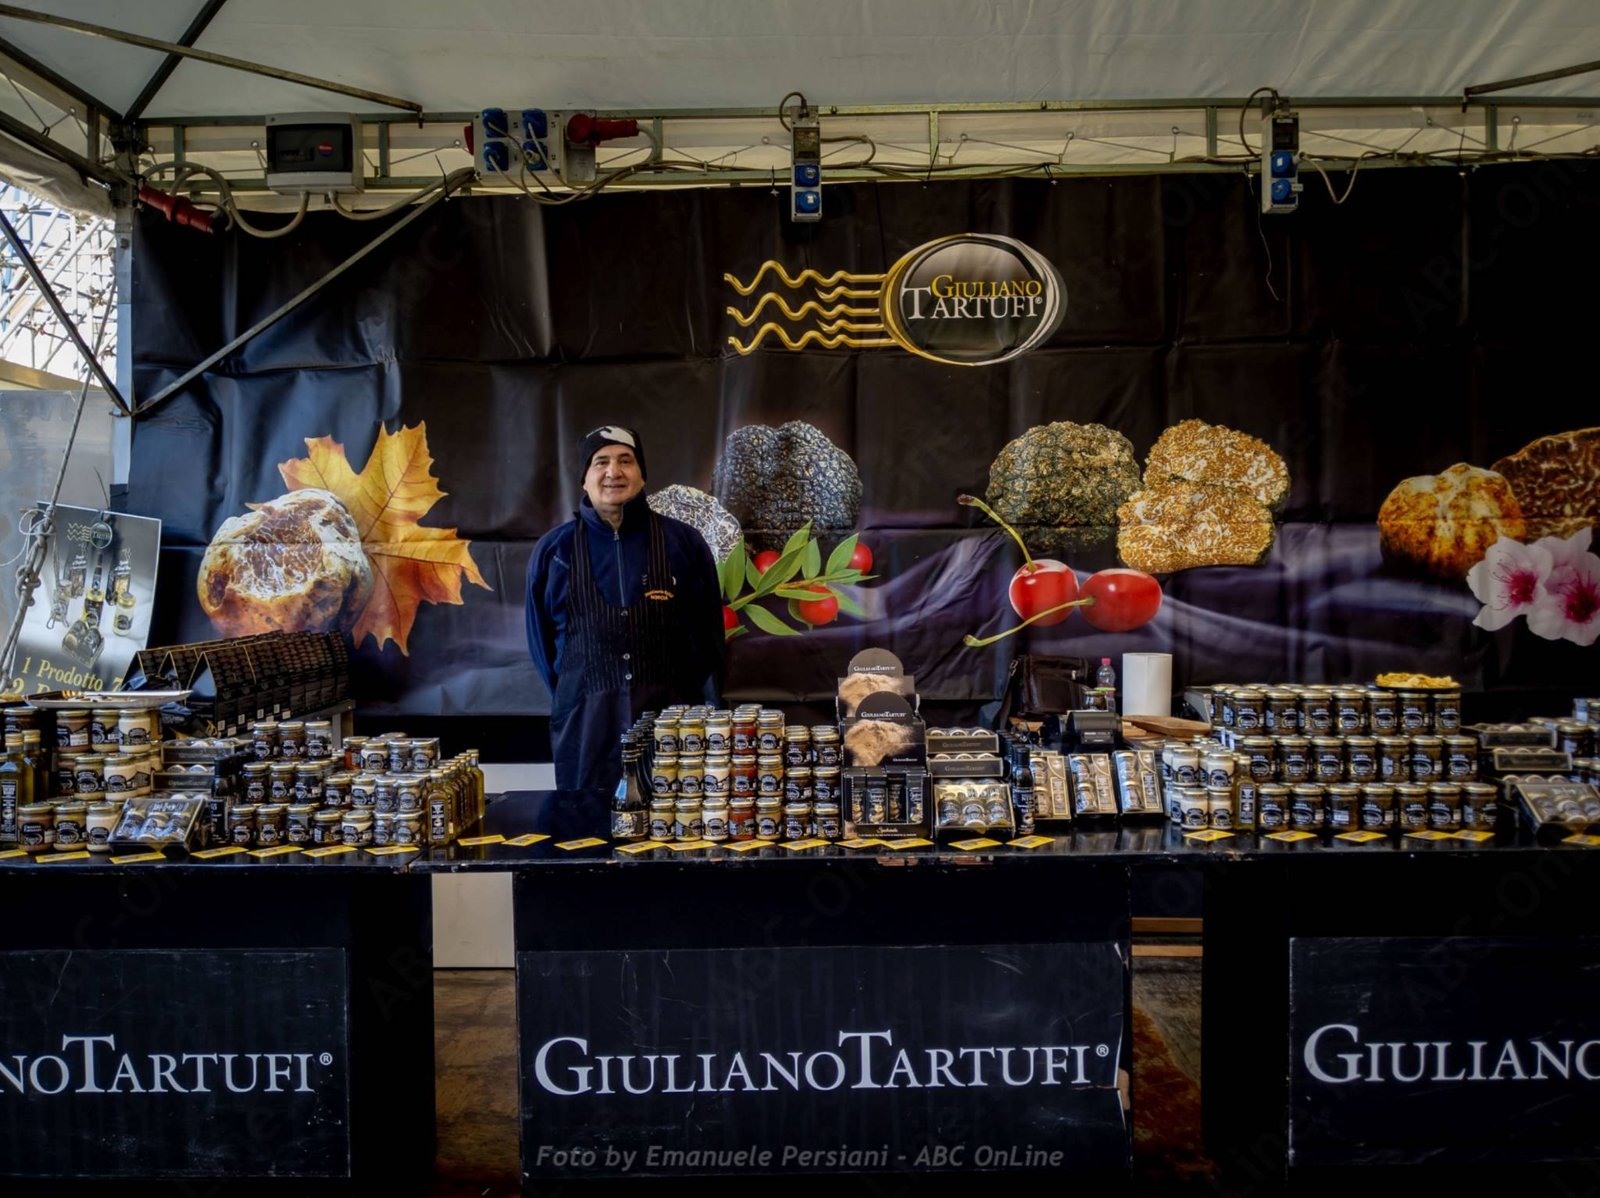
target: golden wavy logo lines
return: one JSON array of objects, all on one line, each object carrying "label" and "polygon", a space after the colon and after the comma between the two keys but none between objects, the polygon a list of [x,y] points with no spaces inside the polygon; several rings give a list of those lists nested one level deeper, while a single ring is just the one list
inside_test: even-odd
[{"label": "golden wavy logo lines", "polygon": [[767,260],[761,265],[756,274],[748,284],[742,282],[731,273],[724,273],[724,280],[741,296],[749,296],[769,273],[776,273],[787,287],[794,290],[810,280],[824,287],[830,287],[842,282],[882,282],[883,274],[856,274],[841,270],[826,276],[810,268],[803,269],[797,276],[791,276],[777,260]]},{"label": "golden wavy logo lines", "polygon": [[[885,332],[881,301],[883,275],[839,271],[826,275],[808,268],[792,276],[779,262],[764,261],[748,285],[729,273],[723,278],[742,298],[751,295],[766,276],[775,275],[775,280],[747,311],[731,304],[725,310],[741,328],[749,328],[775,308],[792,328],[773,318],[761,324],[747,342],[731,335],[727,342],[739,355],[748,355],[771,339],[794,351],[811,345],[823,348],[869,348],[896,344],[886,337],[862,337],[853,334]],[[812,296],[794,305],[783,295],[782,288],[802,293],[809,284]],[[835,301],[864,299],[876,301],[870,306]],[[846,284],[875,284],[867,287]]]},{"label": "golden wavy logo lines", "polygon": [[841,304],[829,307],[815,300],[809,300],[792,309],[777,293],[766,293],[749,313],[743,313],[733,306],[725,310],[742,327],[747,327],[756,321],[768,306],[777,306],[789,321],[798,321],[811,314],[830,319],[846,316],[878,316],[882,312],[879,307],[853,307]]}]

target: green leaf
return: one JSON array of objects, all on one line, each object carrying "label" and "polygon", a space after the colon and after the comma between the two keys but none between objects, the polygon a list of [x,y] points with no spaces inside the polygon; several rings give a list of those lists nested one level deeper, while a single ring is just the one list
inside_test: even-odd
[{"label": "green leaf", "polygon": [[799,572],[804,551],[803,547],[786,553],[770,566],[761,576],[755,588],[755,594],[760,597],[769,594],[776,588],[791,579]]},{"label": "green leaf", "polygon": [[758,586],[762,576],[755,566],[752,558],[747,554],[743,569],[746,582],[753,588]]},{"label": "green leaf", "polygon": [[821,570],[821,560],[820,547],[814,539],[808,541],[804,547],[803,572],[807,577],[815,577]]},{"label": "green leaf", "polygon": [[838,601],[841,611],[857,618],[866,618],[866,613],[857,600],[844,587],[835,587],[831,590]]},{"label": "green leaf", "polygon": [[788,609],[790,617],[797,622],[805,625],[808,629],[812,627],[799,611],[797,601],[790,599],[788,603]]},{"label": "green leaf", "polygon": [[790,537],[784,546],[783,553],[786,557],[792,551],[803,548],[810,539],[811,521],[808,521]]},{"label": "green leaf", "polygon": [[755,625],[763,631],[773,635],[786,636],[801,635],[798,631],[785,624],[775,615],[761,606],[752,604],[745,610]]},{"label": "green leaf", "polygon": [[[773,594],[778,597],[794,601],[812,601],[824,598],[823,594],[804,587],[785,586],[776,588]],[[832,588],[827,588],[830,592]]]},{"label": "green leaf", "polygon": [[725,630],[725,642],[730,641],[740,636],[748,633],[749,629],[741,624],[731,629]]},{"label": "green leaf", "polygon": [[745,581],[746,552],[743,538],[739,538],[720,568],[722,590],[725,598],[731,601],[737,596]]},{"label": "green leaf", "polygon": [[858,542],[858,534],[852,534],[832,551],[827,561],[826,574],[834,575],[847,568],[851,556]]}]

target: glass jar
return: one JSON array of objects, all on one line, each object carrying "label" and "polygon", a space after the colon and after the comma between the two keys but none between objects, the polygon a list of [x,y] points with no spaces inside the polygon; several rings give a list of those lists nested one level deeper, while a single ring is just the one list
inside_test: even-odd
[{"label": "glass jar", "polygon": [[1265,727],[1265,693],[1255,688],[1242,687],[1235,688],[1232,693],[1234,716],[1234,728],[1241,733],[1259,731]]},{"label": "glass jar", "polygon": [[1362,830],[1387,832],[1395,826],[1395,794],[1392,786],[1378,782],[1361,786],[1359,823]]},{"label": "glass jar", "polygon": [[1405,831],[1426,829],[1428,820],[1427,807],[1427,791],[1425,786],[1418,784],[1401,782],[1394,785],[1395,803],[1395,821],[1397,826]]},{"label": "glass jar", "polygon": [[1366,689],[1362,688],[1347,688],[1337,690],[1333,693],[1334,711],[1334,727],[1337,732],[1347,735],[1364,733],[1370,728]]},{"label": "glass jar", "polygon": [[1399,710],[1395,692],[1382,688],[1370,687],[1367,694],[1370,730],[1377,735],[1394,734],[1399,728]]},{"label": "glass jar", "polygon": [[657,753],[653,757],[651,764],[651,782],[652,792],[657,795],[672,795],[679,791],[679,759],[676,753],[664,754]]},{"label": "glass jar", "polygon": [[373,843],[375,847],[386,847],[392,843],[394,823],[396,816],[395,812],[375,812],[373,818]]},{"label": "glass jar", "polygon": [[1291,794],[1290,786],[1280,783],[1262,783],[1257,788],[1256,822],[1259,829],[1265,832],[1282,830],[1287,827]]},{"label": "glass jar", "polygon": [[1463,828],[1494,831],[1497,821],[1498,808],[1497,801],[1497,788],[1491,784],[1478,782],[1465,782],[1460,785],[1461,799],[1461,823]]},{"label": "glass jar", "polygon": [[20,805],[17,811],[18,847],[29,853],[40,853],[53,849],[55,842],[55,804],[47,802]]},{"label": "glass jar", "polygon": [[399,813],[421,812],[423,806],[422,787],[423,779],[407,775],[396,780],[395,789],[394,812]]},{"label": "glass jar", "polygon": [[1344,741],[1338,737],[1319,736],[1311,739],[1314,762],[1314,771],[1313,776],[1316,781],[1323,784],[1344,781],[1346,768]]},{"label": "glass jar", "polygon": [[1358,828],[1360,816],[1361,787],[1353,783],[1335,783],[1326,787],[1326,806],[1328,826],[1336,832],[1350,831]]},{"label": "glass jar", "polygon": [[706,752],[708,756],[723,754],[731,755],[733,748],[731,715],[719,714],[708,717],[705,722],[705,734]]},{"label": "glass jar", "polygon": [[785,803],[811,803],[814,798],[812,769],[806,766],[786,768],[783,786],[783,795]]},{"label": "glass jar", "polygon": [[95,803],[86,805],[85,819],[86,841],[85,847],[92,852],[109,852],[111,847],[110,840],[120,814],[120,806],[112,803]]},{"label": "glass jar", "polygon": [[1347,763],[1347,776],[1351,782],[1363,784],[1377,781],[1379,772],[1376,737],[1363,735],[1344,738]]},{"label": "glass jar", "polygon": [[1171,789],[1169,808],[1170,817],[1184,830],[1202,830],[1210,825],[1210,798],[1204,787],[1177,785]]},{"label": "glass jar", "polygon": [[392,843],[396,845],[419,846],[423,844],[423,812],[397,811],[393,817]]},{"label": "glass jar", "polygon": [[748,841],[755,838],[755,802],[753,798],[735,799],[730,803],[729,824],[729,839],[733,841]]},{"label": "glass jar", "polygon": [[1444,743],[1441,737],[1429,735],[1411,737],[1411,780],[1417,783],[1426,784],[1443,780],[1443,755]]},{"label": "glass jar", "polygon": [[675,837],[675,801],[673,796],[659,794],[651,801],[648,836],[651,841],[661,842],[672,841]]},{"label": "glass jar", "polygon": [[1247,762],[1246,771],[1249,777],[1258,782],[1271,781],[1276,778],[1277,766],[1274,742],[1269,736],[1240,738],[1239,747]]},{"label": "glass jar", "polygon": [[1594,726],[1584,721],[1568,720],[1558,722],[1555,726],[1556,741],[1555,746],[1557,750],[1568,752],[1573,758],[1587,758],[1595,754]]},{"label": "glass jar", "polygon": [[784,771],[782,758],[777,752],[760,754],[757,759],[757,797],[781,797],[783,790]]},{"label": "glass jar", "polygon": [[350,772],[359,772],[362,758],[362,750],[369,738],[362,736],[346,736],[343,740],[341,747],[343,762],[343,770]]},{"label": "glass jar", "polygon": [[366,847],[374,844],[375,826],[374,812],[368,810],[353,809],[342,813],[341,826],[342,841],[345,845],[355,847]]},{"label": "glass jar", "polygon": [[1295,785],[1291,789],[1289,816],[1289,826],[1298,830],[1317,831],[1324,827],[1327,821],[1326,792],[1324,786],[1316,783]]},{"label": "glass jar", "polygon": [[1193,747],[1181,745],[1173,748],[1171,756],[1172,768],[1172,780],[1175,785],[1184,786],[1195,786],[1201,782],[1201,753]]},{"label": "glass jar", "polygon": [[323,795],[323,807],[338,808],[350,806],[350,789],[356,774],[347,770],[340,770],[329,774],[324,784]]},{"label": "glass jar", "polygon": [[841,765],[842,759],[841,741],[839,729],[833,725],[818,725],[812,727],[811,732],[813,750],[816,764],[825,767],[837,767]]},{"label": "glass jar", "polygon": [[1231,789],[1236,764],[1234,755],[1231,751],[1219,748],[1206,751],[1201,757],[1201,783],[1212,789]]},{"label": "glass jar", "polygon": [[297,760],[305,756],[305,726],[303,721],[295,720],[283,720],[278,723],[278,757],[285,760]]},{"label": "glass jar", "polygon": [[296,765],[291,793],[291,801],[301,804],[307,803],[319,804],[323,801],[327,766],[323,761],[303,760]]},{"label": "glass jar", "polygon": [[318,845],[328,845],[343,843],[342,831],[343,811],[324,809],[320,810],[312,817],[311,832],[312,843]]},{"label": "glass jar", "polygon": [[1443,775],[1445,780],[1460,783],[1476,780],[1478,773],[1478,742],[1476,737],[1453,735],[1442,738],[1444,757]]},{"label": "glass jar", "polygon": [[1304,731],[1314,735],[1326,736],[1335,729],[1333,696],[1328,690],[1308,687],[1302,689],[1300,693]]},{"label": "glass jar", "polygon": [[292,760],[282,760],[269,763],[268,799],[272,802],[286,803],[292,800],[297,767],[297,763]]},{"label": "glass jar", "polygon": [[723,797],[705,800],[702,805],[703,839],[713,843],[722,843],[728,841],[730,834],[730,812],[728,804]]},{"label": "glass jar", "polygon": [[258,804],[269,799],[269,782],[268,763],[261,761],[250,761],[243,766],[241,776],[244,802]]},{"label": "glass jar", "polygon": [[755,839],[763,841],[777,841],[782,833],[782,804],[779,798],[759,798],[755,805]]},{"label": "glass jar", "polygon": [[1411,745],[1410,738],[1401,736],[1375,738],[1377,749],[1379,768],[1379,778],[1386,783],[1409,781],[1411,776]]},{"label": "glass jar", "polygon": [[807,802],[788,802],[783,805],[783,838],[792,841],[802,840],[811,836],[812,824],[811,804]]},{"label": "glass jar", "polygon": [[312,831],[312,821],[321,808],[316,803],[299,803],[289,805],[286,810],[285,839],[287,843],[301,845],[311,843]]},{"label": "glass jar", "polygon": [[352,809],[372,809],[374,806],[378,775],[363,772],[352,778],[349,784],[349,804]]},{"label": "glass jar", "polygon": [[841,771],[839,767],[819,766],[813,770],[813,798],[816,803],[839,802],[842,797],[840,785]]},{"label": "glass jar", "polygon": [[85,846],[87,835],[86,823],[87,803],[74,799],[58,802],[54,806],[54,823],[55,837],[53,848],[58,851],[73,851],[81,849]]},{"label": "glass jar", "polygon": [[681,843],[696,842],[704,839],[704,828],[703,809],[698,797],[681,795],[675,804],[674,825],[674,839]]},{"label": "glass jar", "polygon": [[831,803],[816,803],[814,816],[815,824],[815,834],[824,840],[837,841],[842,837],[842,825],[839,804]]},{"label": "glass jar", "polygon": [[412,738],[396,736],[389,739],[387,743],[388,753],[387,763],[382,771],[392,776],[411,772],[414,751]]},{"label": "glass jar", "polygon": [[88,750],[91,745],[91,714],[89,709],[64,709],[58,711],[56,717],[57,749]]},{"label": "glass jar", "polygon": [[731,759],[730,774],[730,795],[735,800],[744,798],[753,799],[757,792],[757,757],[753,754],[734,754]]},{"label": "glass jar", "polygon": [[129,709],[121,710],[118,721],[119,739],[123,747],[144,746],[159,742],[159,728],[157,711],[149,708]]},{"label": "glass jar", "polygon": [[1433,731],[1442,734],[1451,734],[1459,731],[1461,726],[1460,706],[1461,702],[1461,692],[1457,689],[1440,689],[1432,693],[1430,702]]},{"label": "glass jar", "polygon": [[330,758],[333,753],[333,744],[332,723],[328,720],[309,720],[304,722],[304,755],[310,759],[321,759]]},{"label": "glass jar", "polygon": [[652,730],[654,752],[657,757],[669,756],[676,757],[680,750],[678,730],[678,720],[674,717],[660,717],[653,723]]},{"label": "glass jar", "polygon": [[704,784],[705,772],[705,759],[704,754],[680,755],[678,773],[678,793],[685,797],[699,798]]},{"label": "glass jar", "polygon": [[91,710],[90,727],[90,738],[91,746],[97,753],[110,754],[119,751],[121,747],[120,728],[121,708],[95,708]]},{"label": "glass jar", "polygon": [[789,768],[809,766],[812,762],[811,733],[809,726],[791,725],[784,728],[784,746],[783,753],[785,766]]},{"label": "glass jar", "polygon": [[686,715],[679,720],[678,727],[679,749],[680,756],[704,755],[706,749],[706,732],[704,718]]},{"label": "glass jar", "polygon": [[762,709],[757,716],[757,750],[759,755],[782,753],[784,742],[784,716],[780,710]]},{"label": "glass jar", "polygon": [[728,754],[711,754],[707,753],[702,778],[702,795],[708,798],[717,798],[725,800],[731,795],[731,760]]},{"label": "glass jar", "polygon": [[733,755],[746,754],[755,754],[757,750],[757,712],[749,709],[734,710],[731,720],[731,751]]},{"label": "glass jar", "polygon": [[391,774],[383,774],[375,779],[373,789],[373,808],[375,812],[393,812],[397,808],[398,778]]},{"label": "glass jar", "polygon": [[118,753],[105,758],[104,773],[104,793],[121,798],[131,797],[135,784],[135,776],[137,772],[137,761],[131,754]]},{"label": "glass jar", "polygon": [[1435,781],[1427,786],[1428,827],[1435,830],[1450,832],[1460,829],[1462,825],[1462,794],[1459,784]]},{"label": "glass jar", "polygon": [[287,819],[288,805],[283,803],[271,803],[261,805],[257,808],[256,821],[256,833],[257,843],[263,847],[271,847],[285,842],[287,833]]},{"label": "glass jar", "polygon": [[1401,690],[1396,692],[1396,701],[1399,711],[1399,730],[1409,734],[1427,733],[1433,731],[1433,715],[1430,692],[1425,691]]},{"label": "glass jar", "polygon": [[1307,782],[1311,779],[1313,772],[1313,761],[1311,753],[1311,737],[1281,737],[1275,739],[1275,749],[1277,760],[1277,774],[1280,781],[1290,785]]},{"label": "glass jar", "polygon": [[229,840],[236,845],[248,847],[254,843],[256,834],[256,824],[259,804],[236,804],[229,809],[227,819]]},{"label": "glass jar", "polygon": [[1295,735],[1303,729],[1298,695],[1292,690],[1278,688],[1266,690],[1264,694],[1264,727],[1266,731],[1275,735]]},{"label": "glass jar", "polygon": [[382,738],[370,738],[361,746],[359,768],[360,773],[376,776],[387,771],[389,763],[389,753],[388,742]]}]

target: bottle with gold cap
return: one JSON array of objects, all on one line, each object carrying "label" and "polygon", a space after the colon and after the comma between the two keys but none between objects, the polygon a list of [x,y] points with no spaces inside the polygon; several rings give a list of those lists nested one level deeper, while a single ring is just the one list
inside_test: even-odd
[{"label": "bottle with gold cap", "polygon": [[0,758],[0,844],[15,845],[18,841],[19,813],[21,808],[36,802],[32,773],[24,768],[22,737],[20,733],[6,735],[4,756]]}]

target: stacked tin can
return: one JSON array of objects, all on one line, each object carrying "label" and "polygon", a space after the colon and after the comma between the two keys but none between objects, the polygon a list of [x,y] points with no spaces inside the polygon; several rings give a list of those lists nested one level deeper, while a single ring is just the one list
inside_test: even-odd
[{"label": "stacked tin can", "polygon": [[1459,690],[1400,690],[1354,686],[1223,686],[1214,688],[1219,743],[1235,751],[1239,765],[1253,785],[1256,826],[1261,830],[1356,830],[1493,828],[1496,813],[1494,788],[1480,781],[1478,739],[1461,733]]}]

